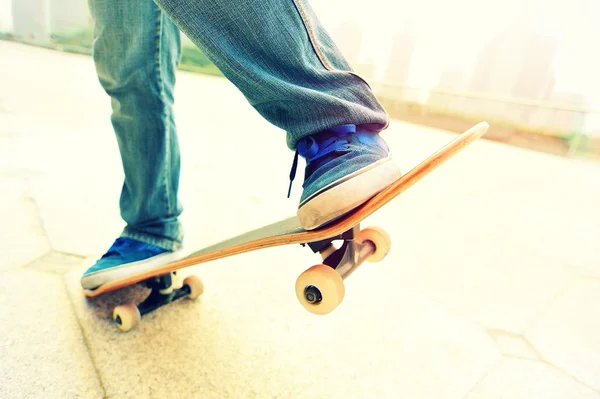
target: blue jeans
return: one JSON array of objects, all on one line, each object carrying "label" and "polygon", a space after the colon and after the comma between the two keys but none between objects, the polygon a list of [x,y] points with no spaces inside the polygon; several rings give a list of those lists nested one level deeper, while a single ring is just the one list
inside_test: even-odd
[{"label": "blue jeans", "polygon": [[180,28],[241,92],[260,115],[286,132],[288,149],[295,150],[298,139],[344,124],[362,125],[375,132],[387,128],[389,118],[366,82],[354,73],[305,0],[88,0],[94,23],[93,57],[100,83],[113,102],[111,120],[117,138],[125,175],[120,201],[121,216],[127,224],[121,236],[133,238],[169,249],[177,249],[184,238],[178,218],[183,209],[178,194],[180,167],[180,153],[173,111],[173,92],[176,68],[180,58]]}]

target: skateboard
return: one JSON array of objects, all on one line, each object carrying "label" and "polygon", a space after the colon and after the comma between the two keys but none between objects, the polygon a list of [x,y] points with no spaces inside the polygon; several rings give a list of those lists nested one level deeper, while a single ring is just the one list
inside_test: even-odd
[{"label": "skateboard", "polygon": [[361,222],[471,143],[485,134],[489,126],[486,122],[481,122],[461,134],[402,176],[389,186],[355,209],[324,226],[314,230],[304,230],[296,216],[285,219],[220,242],[192,253],[177,261],[121,279],[106,283],[92,290],[83,290],[85,297],[92,298],[131,285],[142,283],[152,290],[147,298],[138,305],[132,303],[116,306],[112,313],[113,321],[121,331],[129,331],[138,324],[142,316],[158,308],[181,298],[195,299],[204,292],[202,281],[192,274],[181,281],[177,271],[183,268],[243,253],[281,245],[298,244],[309,247],[313,252],[321,254],[322,262],[310,267],[297,278],[295,286],[297,298],[305,309],[315,314],[328,314],[340,304],[345,294],[343,281],[364,261],[375,262],[382,260],[389,251],[391,244],[390,236],[382,229],[377,227],[360,228]]}]

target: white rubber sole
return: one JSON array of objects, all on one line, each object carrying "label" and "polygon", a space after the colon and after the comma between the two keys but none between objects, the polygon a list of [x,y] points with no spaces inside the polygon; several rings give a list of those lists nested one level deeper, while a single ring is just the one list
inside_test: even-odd
[{"label": "white rubber sole", "polygon": [[182,249],[174,252],[167,252],[148,259],[129,263],[103,270],[98,271],[81,277],[81,286],[85,289],[94,289],[105,283],[116,280],[128,277],[132,275],[156,268],[157,267],[181,259],[187,255]]},{"label": "white rubber sole", "polygon": [[400,169],[389,157],[347,176],[340,180],[332,183],[315,194],[299,207],[297,215],[303,228],[307,230],[315,229],[345,214],[357,207],[401,177]]}]

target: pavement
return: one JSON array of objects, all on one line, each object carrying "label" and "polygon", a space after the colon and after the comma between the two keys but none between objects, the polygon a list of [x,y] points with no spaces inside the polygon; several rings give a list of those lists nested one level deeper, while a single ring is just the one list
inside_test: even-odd
[{"label": "pavement", "polygon": [[[380,264],[365,264],[346,280],[346,298],[330,315],[318,316],[306,312],[297,301],[293,288],[297,275],[320,260],[302,246],[278,247],[231,257],[187,269],[203,279],[207,292],[196,301],[182,300],[147,315],[135,330],[120,334],[109,318],[112,307],[126,300],[141,300],[145,292],[141,287],[127,288],[89,301],[83,297],[78,284],[80,273],[106,250],[124,226],[117,207],[123,174],[116,142],[109,120],[110,101],[98,84],[90,57],[0,41],[0,303],[0,398],[336,398],[551,399],[600,398],[600,165],[591,161],[568,159],[480,139],[363,223],[385,227],[392,239],[392,250]],[[283,132],[264,121],[228,80],[179,72],[176,96],[176,114],[182,151],[181,195],[187,247],[198,248],[294,214],[301,189],[297,181],[291,200],[286,198],[293,153],[286,148]],[[384,134],[404,172],[456,135],[395,120]]]}]

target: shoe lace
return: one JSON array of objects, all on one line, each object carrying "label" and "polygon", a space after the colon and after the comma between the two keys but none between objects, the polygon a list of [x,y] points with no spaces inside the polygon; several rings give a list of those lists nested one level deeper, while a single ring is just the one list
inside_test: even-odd
[{"label": "shoe lace", "polygon": [[336,154],[342,151],[348,150],[348,145],[350,142],[352,134],[356,133],[356,125],[342,125],[320,133],[316,135],[305,137],[298,142],[293,161],[289,177],[290,181],[288,191],[288,199],[290,196],[293,182],[296,175],[299,155],[305,158],[306,162],[311,164],[312,171],[330,160],[332,154]]}]

